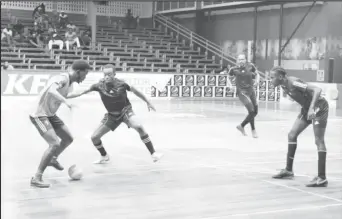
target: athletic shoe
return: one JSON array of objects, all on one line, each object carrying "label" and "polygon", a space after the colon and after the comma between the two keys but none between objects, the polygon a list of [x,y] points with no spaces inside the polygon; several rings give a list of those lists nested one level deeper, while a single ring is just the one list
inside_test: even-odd
[{"label": "athletic shoe", "polygon": [[245,133],[244,127],[243,127],[240,125],[239,124],[236,128],[245,136],[247,136],[246,131]]},{"label": "athletic shoe", "polygon": [[318,177],[313,178],[310,182],[311,183],[306,184],[306,187],[327,187],[328,183],[327,179],[321,179],[323,178],[316,176]]},{"label": "athletic shoe", "polygon": [[102,157],[98,160],[92,163],[97,164],[105,164],[109,162],[110,160],[110,158],[108,154],[104,156],[100,156]]},{"label": "athletic shoe", "polygon": [[64,167],[58,162],[56,157],[53,157],[50,162],[48,166],[51,166],[60,171],[64,170]]},{"label": "athletic shoe", "polygon": [[256,130],[252,130],[252,137],[254,138],[258,138],[258,134],[257,134]]},{"label": "athletic shoe", "polygon": [[45,182],[41,179],[36,178],[38,177],[32,177],[31,182],[30,181],[31,186],[37,187],[40,188],[49,188],[50,186],[51,185],[47,183],[43,183]]},{"label": "athletic shoe", "polygon": [[155,152],[151,155],[152,157],[153,162],[158,162],[164,155],[164,154],[156,152]]},{"label": "athletic shoe", "polygon": [[279,179],[292,179],[294,177],[294,173],[291,171],[285,170],[287,169],[282,169],[279,173],[273,176],[272,177],[272,178]]}]

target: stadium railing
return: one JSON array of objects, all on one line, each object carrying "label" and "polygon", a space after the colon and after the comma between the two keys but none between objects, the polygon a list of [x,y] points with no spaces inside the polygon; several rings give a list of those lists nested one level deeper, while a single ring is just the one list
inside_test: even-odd
[{"label": "stadium railing", "polygon": [[[154,22],[161,24],[167,30],[165,31],[170,30],[176,33],[177,36],[181,36],[188,40],[192,46],[195,45],[199,46],[200,48],[204,49],[206,54],[209,52],[215,56],[220,59],[220,63],[222,66],[224,61],[228,63],[228,64],[235,65],[236,63],[236,58],[232,56],[226,52],[224,50],[221,46],[201,36],[180,24],[169,18],[161,14],[156,14],[154,17]],[[261,77],[265,79],[265,73],[258,71]]]}]

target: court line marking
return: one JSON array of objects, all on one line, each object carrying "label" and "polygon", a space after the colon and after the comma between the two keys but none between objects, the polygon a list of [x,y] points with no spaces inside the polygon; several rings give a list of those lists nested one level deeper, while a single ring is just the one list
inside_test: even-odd
[{"label": "court line marking", "polygon": [[[323,198],[335,201],[341,203],[342,203],[342,199],[336,199],[328,196],[322,195],[315,193],[307,191],[293,187],[281,184],[276,183],[266,180],[259,179],[256,177],[251,176],[247,176],[244,174],[239,174],[246,177],[247,178],[255,179],[261,181],[268,183],[268,184],[280,186],[285,188],[295,190],[304,193],[308,194],[322,198]],[[215,165],[204,165],[204,166],[221,169],[223,167],[215,167]],[[184,156],[190,156],[184,153],[180,153],[182,154],[186,155]],[[236,166],[240,165],[237,163],[235,163]],[[179,153],[180,152],[173,152],[175,153]],[[232,170],[234,171],[234,169],[230,169]],[[244,166],[248,167],[247,165]],[[231,163],[234,164],[234,162]],[[236,171],[235,172],[239,172],[237,171]]]},{"label": "court line marking", "polygon": [[276,210],[268,211],[262,211],[249,213],[245,213],[228,215],[221,216],[207,217],[200,217],[203,219],[216,219],[229,217],[233,217],[250,216],[257,215],[270,214],[287,212],[300,211],[307,210],[311,210],[325,208],[342,206],[342,204],[330,204],[328,205],[319,205],[307,207],[289,208]]}]

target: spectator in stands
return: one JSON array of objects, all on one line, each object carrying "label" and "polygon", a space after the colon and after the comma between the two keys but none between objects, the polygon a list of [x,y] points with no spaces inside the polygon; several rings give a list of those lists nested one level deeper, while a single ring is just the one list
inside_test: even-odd
[{"label": "spectator in stands", "polygon": [[39,48],[43,47],[43,43],[42,40],[43,40],[42,36],[43,32],[38,26],[39,25],[35,25],[33,30],[30,30],[29,41],[30,43],[38,48]]},{"label": "spectator in stands", "polygon": [[17,20],[17,22],[13,27],[14,32],[13,34],[14,36],[19,35],[19,38],[22,39],[23,37],[24,31],[24,27],[20,20]]},{"label": "spectator in stands", "polygon": [[126,15],[125,20],[127,28],[131,28],[134,21],[134,18],[131,12],[131,9],[128,9]]},{"label": "spectator in stands", "polygon": [[59,22],[60,28],[66,28],[67,24],[69,23],[68,19],[68,15],[63,11],[62,10],[59,16]]},{"label": "spectator in stands", "polygon": [[118,25],[117,21],[114,21],[113,24],[114,30],[117,30],[118,26]]},{"label": "spectator in stands", "polygon": [[123,28],[123,25],[122,20],[119,20],[118,25],[118,30],[121,32]]},{"label": "spectator in stands", "polygon": [[1,37],[1,41],[6,40],[10,47],[12,47],[14,43],[13,38],[13,33],[12,28],[10,24],[8,24],[7,27],[2,30]]},{"label": "spectator in stands", "polygon": [[220,70],[219,74],[228,74],[229,70],[231,67],[232,66],[228,65],[226,66],[222,66],[224,67]]},{"label": "spectator in stands", "polygon": [[48,49],[51,51],[54,45],[60,46],[59,47],[59,49],[62,50],[64,46],[64,43],[61,37],[60,35],[59,37],[57,30],[55,29],[53,29],[49,31],[50,41],[49,39],[48,45]]},{"label": "spectator in stands", "polygon": [[87,30],[83,32],[81,36],[81,41],[83,46],[90,46],[91,40],[91,31],[89,30]]},{"label": "spectator in stands", "polygon": [[65,40],[66,47],[68,52],[71,44],[72,47],[75,43],[77,46],[77,48],[80,48],[80,43],[79,39],[75,30],[71,28],[69,28],[65,35],[66,42]]},{"label": "spectator in stands", "polygon": [[140,17],[138,16],[135,18],[136,24],[135,28],[138,29],[140,28]]},{"label": "spectator in stands", "polygon": [[4,70],[14,70],[14,67],[7,62],[9,61],[6,61],[2,67],[1,65],[1,69]]},{"label": "spectator in stands", "polygon": [[48,29],[48,16],[45,12],[45,6],[42,2],[42,4],[35,8],[33,12],[33,14],[34,22],[38,24],[39,25],[44,25],[45,28]]}]

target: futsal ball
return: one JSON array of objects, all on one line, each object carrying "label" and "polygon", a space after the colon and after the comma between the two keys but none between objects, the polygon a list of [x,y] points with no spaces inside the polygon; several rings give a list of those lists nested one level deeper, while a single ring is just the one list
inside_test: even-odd
[{"label": "futsal ball", "polygon": [[82,178],[83,174],[81,170],[82,169],[79,169],[76,165],[72,165],[69,169],[68,171],[69,177],[73,180],[80,180]]}]

